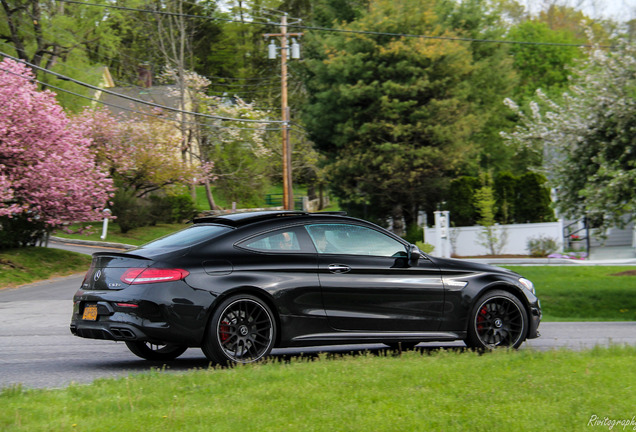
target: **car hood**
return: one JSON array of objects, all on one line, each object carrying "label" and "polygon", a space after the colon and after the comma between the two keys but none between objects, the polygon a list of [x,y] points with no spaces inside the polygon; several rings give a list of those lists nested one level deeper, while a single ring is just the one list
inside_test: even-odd
[{"label": "car hood", "polygon": [[431,256],[427,257],[443,271],[454,271],[477,272],[487,272],[504,274],[509,275],[517,275],[517,273],[507,269],[486,264],[478,263],[462,259],[443,258]]}]

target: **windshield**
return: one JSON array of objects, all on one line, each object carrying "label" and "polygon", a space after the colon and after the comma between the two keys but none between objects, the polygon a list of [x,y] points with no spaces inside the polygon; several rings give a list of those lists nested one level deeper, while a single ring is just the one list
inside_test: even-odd
[{"label": "windshield", "polygon": [[174,248],[187,247],[219,236],[233,229],[229,227],[218,225],[195,225],[190,227],[148,243],[140,247],[139,249],[155,249]]}]

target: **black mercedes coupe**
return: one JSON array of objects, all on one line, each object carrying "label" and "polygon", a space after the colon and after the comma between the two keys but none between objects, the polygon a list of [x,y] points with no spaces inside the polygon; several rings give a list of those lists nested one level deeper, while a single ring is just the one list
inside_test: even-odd
[{"label": "black mercedes coupe", "polygon": [[123,341],[134,354],[148,360],[170,360],[179,356],[189,347],[200,347],[207,358],[216,364],[249,363],[267,356],[272,348],[364,343],[383,343],[389,346],[413,347],[420,342],[462,340],[470,347],[485,349],[500,347],[518,348],[526,339],[539,337],[538,328],[542,313],[532,282],[508,270],[455,259],[443,259],[424,254],[415,246],[379,226],[338,213],[311,213],[291,211],[269,211],[233,214],[196,219],[190,227],[125,253],[97,252],[80,288],[75,295],[70,331],[79,337]]}]

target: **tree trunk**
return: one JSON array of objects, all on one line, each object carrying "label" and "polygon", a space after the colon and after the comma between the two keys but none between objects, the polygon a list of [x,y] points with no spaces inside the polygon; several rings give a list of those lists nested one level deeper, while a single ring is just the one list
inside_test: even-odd
[{"label": "tree trunk", "polygon": [[206,196],[211,210],[217,210],[218,208],[215,203],[211,189],[210,184],[208,180],[206,180],[204,184],[206,193]]},{"label": "tree trunk", "polygon": [[392,214],[393,226],[393,232],[400,236],[404,235],[404,215],[403,208],[401,204],[396,204],[393,208]]}]

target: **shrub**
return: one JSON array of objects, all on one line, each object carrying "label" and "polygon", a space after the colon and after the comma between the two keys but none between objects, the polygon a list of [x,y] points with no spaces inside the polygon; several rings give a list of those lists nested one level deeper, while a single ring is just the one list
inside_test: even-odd
[{"label": "shrub", "polygon": [[190,195],[185,194],[183,195],[169,196],[168,198],[171,208],[171,222],[177,223],[186,221],[191,219],[197,215],[198,211],[194,202]]},{"label": "shrub", "polygon": [[126,233],[132,229],[150,224],[150,218],[151,210],[148,202],[138,198],[131,192],[124,189],[118,189],[113,199],[112,211],[114,215],[122,233]]},{"label": "shrub", "polygon": [[426,243],[422,241],[419,241],[415,243],[418,248],[423,252],[427,254],[429,254],[433,252],[434,250],[434,246],[428,243]]},{"label": "shrub", "polygon": [[553,238],[546,236],[539,236],[530,238],[527,243],[527,248],[531,256],[536,257],[545,257],[552,253],[556,252],[560,248],[557,240]]},{"label": "shrub", "polygon": [[453,180],[450,184],[447,196],[447,208],[450,212],[451,219],[456,226],[469,226],[477,224],[479,219],[485,217],[480,214],[483,210],[476,205],[480,198],[477,193],[486,186],[491,188],[495,202],[492,208],[495,222],[500,224],[549,222],[555,220],[549,189],[546,185],[547,179],[542,174],[530,172],[518,177],[506,172],[498,173],[492,180],[485,181],[490,178],[486,175],[480,177],[482,178],[465,176]]},{"label": "shrub", "polygon": [[166,196],[156,195],[150,197],[151,209],[151,224],[162,223],[180,223],[191,219],[197,215],[198,211],[193,200],[190,195],[185,194],[183,195],[170,195]]},{"label": "shrub", "polygon": [[529,172],[522,175],[517,182],[517,199],[515,203],[515,218],[517,223],[525,223],[550,222],[555,220],[550,194],[550,190],[546,186],[547,179],[543,174]]},{"label": "shrub", "polygon": [[150,207],[150,220],[148,224],[152,226],[162,222],[171,223],[172,221],[172,205],[168,199],[164,196],[157,195],[153,195],[149,197]]},{"label": "shrub", "polygon": [[40,242],[44,241],[50,229],[45,223],[29,214],[17,214],[12,217],[6,216],[0,216],[0,249],[6,249],[30,246],[35,246]]},{"label": "shrub", "polygon": [[423,238],[423,228],[417,225],[418,224],[413,224],[408,227],[406,232],[403,236],[404,239],[410,243],[414,244],[418,241],[421,241]]},{"label": "shrub", "polygon": [[447,203],[447,207],[450,212],[451,219],[456,226],[471,226],[475,224],[478,217],[477,211],[474,204],[474,199],[475,191],[481,187],[480,179],[475,177],[463,176],[452,181],[450,184]]}]

